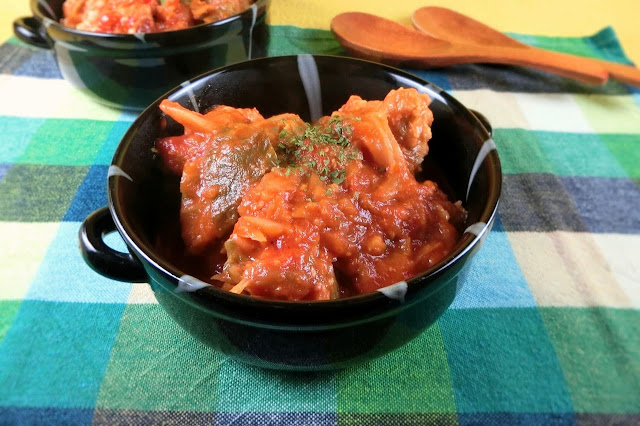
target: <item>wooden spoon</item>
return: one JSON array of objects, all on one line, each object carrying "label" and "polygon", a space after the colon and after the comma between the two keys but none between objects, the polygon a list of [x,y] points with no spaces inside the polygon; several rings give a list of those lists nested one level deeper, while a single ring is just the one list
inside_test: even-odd
[{"label": "wooden spoon", "polygon": [[396,65],[402,65],[418,67],[437,67],[467,63],[493,63],[526,66],[558,74],[590,84],[605,84],[609,74],[599,65],[587,59],[543,50],[534,50],[511,47],[484,46],[456,43],[438,39],[378,16],[357,12],[349,12],[335,16],[331,23],[331,28],[338,41],[351,53],[364,58]]},{"label": "wooden spoon", "polygon": [[[546,50],[533,47],[515,40],[507,35],[471,18],[449,9],[440,7],[431,6],[421,8],[415,11],[412,16],[413,25],[419,30],[430,36],[457,44],[470,44],[488,46],[527,49],[533,54]],[[582,58],[589,60],[605,69],[612,77],[624,83],[640,86],[640,69],[630,66],[607,61],[588,58]]]}]

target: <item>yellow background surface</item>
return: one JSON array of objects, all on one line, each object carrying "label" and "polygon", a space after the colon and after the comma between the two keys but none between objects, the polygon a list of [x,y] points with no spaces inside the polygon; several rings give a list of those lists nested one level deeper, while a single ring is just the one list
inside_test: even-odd
[{"label": "yellow background surface", "polygon": [[[346,11],[360,11],[372,13],[409,25],[412,11],[422,6],[435,5],[447,7],[475,18],[502,31],[553,36],[577,36],[590,35],[609,25],[615,29],[629,58],[640,65],[640,0],[543,0],[533,1],[483,0],[451,0],[441,1],[405,0],[273,0],[269,19],[272,24],[294,25],[307,28],[328,29],[331,18],[336,14]],[[12,33],[12,22],[16,17],[30,15],[28,0],[1,0],[0,5],[0,40],[5,41]]]}]

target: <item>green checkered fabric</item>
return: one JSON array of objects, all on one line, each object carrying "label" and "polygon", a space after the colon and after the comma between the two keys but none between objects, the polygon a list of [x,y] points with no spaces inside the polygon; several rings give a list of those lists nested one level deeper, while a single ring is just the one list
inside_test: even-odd
[{"label": "green checkered fabric", "polygon": [[[640,424],[640,90],[613,81],[602,87],[591,87],[531,69],[504,66],[466,65],[434,70],[407,70],[444,88],[464,104],[485,114],[493,124],[495,141],[504,169],[504,185],[498,220],[467,275],[463,290],[438,322],[402,348],[368,363],[335,372],[295,374],[263,370],[239,363],[209,349],[180,328],[158,304],[147,285],[116,282],[97,275],[84,264],[77,247],[77,229],[88,214],[106,204],[106,174],[115,148],[135,116],[95,104],[61,78],[51,52],[30,48],[14,39],[0,46],[0,246],[0,424],[372,424],[458,424],[473,425],[550,424]],[[269,54],[346,54],[329,32],[285,26],[272,26]],[[607,28],[590,38],[554,38],[513,35],[525,42],[550,49],[628,63],[612,29]],[[109,244],[125,249],[117,235],[110,236]]]}]

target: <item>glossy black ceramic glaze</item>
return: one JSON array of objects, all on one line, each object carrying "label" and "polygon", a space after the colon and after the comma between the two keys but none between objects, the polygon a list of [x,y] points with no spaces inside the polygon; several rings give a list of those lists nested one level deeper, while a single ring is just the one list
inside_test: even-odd
[{"label": "glossy black ceramic glaze", "polygon": [[259,0],[248,10],[238,15],[213,23],[200,25],[183,30],[144,34],[106,34],[89,32],[72,29],[59,24],[64,0],[30,0],[33,17],[17,19],[14,23],[14,32],[22,41],[38,47],[53,49],[61,72],[64,78],[101,102],[112,106],[141,110],[170,89],[193,77],[220,66],[265,56],[268,32],[264,17],[269,0]]},{"label": "glossy black ceramic glaze", "polygon": [[[338,368],[373,358],[401,346],[426,329],[446,310],[459,290],[471,258],[481,245],[493,223],[501,187],[501,170],[495,147],[486,129],[476,117],[453,98],[435,86],[405,72],[366,61],[345,58],[302,55],[298,57],[266,58],[229,66],[200,77],[187,87],[177,88],[167,96],[189,108],[204,111],[217,104],[257,108],[265,117],[291,111],[309,121],[314,101],[324,115],[340,107],[353,93],[368,99],[382,99],[391,90],[400,87],[413,87],[430,95],[435,118],[429,155],[424,165],[425,177],[435,180],[468,210],[469,231],[465,232],[453,252],[432,269],[396,287],[397,292],[380,292],[333,301],[301,302],[278,302],[238,295],[208,287],[193,291],[199,286],[187,276],[194,272],[179,268],[166,247],[181,248],[180,233],[167,231],[178,224],[179,201],[178,179],[164,174],[152,149],[157,138],[181,133],[181,127],[170,119],[162,127],[163,115],[158,108],[159,100],[144,111],[127,132],[115,153],[108,180],[109,207],[116,227],[135,256],[127,267],[140,271],[132,280],[130,269],[117,267],[126,257],[118,258],[113,251],[101,249],[99,240],[109,224],[98,225],[97,215],[104,222],[105,213],[90,216],[82,226],[81,242],[87,262],[101,274],[118,279],[149,282],[159,302],[182,327],[214,348],[239,360],[263,367],[294,370],[313,370]],[[315,93],[315,100],[309,101],[308,93]]]}]

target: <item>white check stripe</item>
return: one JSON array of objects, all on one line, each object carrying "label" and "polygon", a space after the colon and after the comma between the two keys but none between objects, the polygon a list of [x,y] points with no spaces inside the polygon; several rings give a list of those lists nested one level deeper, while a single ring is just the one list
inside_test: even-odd
[{"label": "white check stripe", "polygon": [[144,283],[137,283],[131,286],[131,291],[127,300],[127,304],[158,304],[157,300],[153,292],[148,284]]},{"label": "white check stripe", "polygon": [[[84,119],[111,121],[117,121],[121,115],[122,111],[101,105],[92,98],[71,86],[67,81],[60,79],[48,79],[20,76],[4,75],[0,76],[0,91],[4,100],[0,105],[0,116],[48,118]],[[24,96],[27,92],[40,94],[38,98]]]},{"label": "white check stripe", "polygon": [[510,128],[531,129],[530,125],[526,119],[524,114],[517,102],[513,93],[503,92],[498,92],[487,89],[480,89],[476,90],[454,90],[450,92],[455,98],[467,107],[478,111],[485,115],[494,128]]},{"label": "white check stripe", "polygon": [[539,306],[570,307],[591,307],[596,306],[640,309],[640,272],[631,257],[640,250],[640,235],[600,234],[557,231],[547,233],[525,232],[507,232],[507,236],[518,263]]},{"label": "white check stripe", "polygon": [[515,98],[520,108],[523,112],[531,130],[540,130],[560,132],[581,133],[594,133],[594,130],[581,108],[572,94],[542,93],[543,94],[523,93],[516,93]]}]

